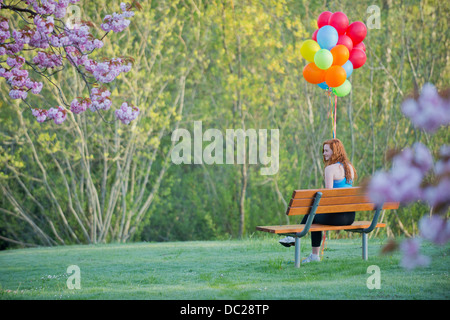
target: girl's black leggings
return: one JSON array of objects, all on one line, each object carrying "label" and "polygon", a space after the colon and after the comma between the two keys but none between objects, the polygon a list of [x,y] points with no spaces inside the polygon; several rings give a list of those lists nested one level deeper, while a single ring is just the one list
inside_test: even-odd
[{"label": "girl's black leggings", "polygon": [[[334,213],[320,214],[316,214],[313,220],[313,224],[320,224],[340,226],[341,225],[349,225],[353,223],[355,219],[355,212],[344,212],[342,213]],[[322,231],[311,232],[311,237],[312,247],[320,247],[322,239]],[[303,217],[301,224],[305,224],[309,215],[310,214],[308,214]]]}]

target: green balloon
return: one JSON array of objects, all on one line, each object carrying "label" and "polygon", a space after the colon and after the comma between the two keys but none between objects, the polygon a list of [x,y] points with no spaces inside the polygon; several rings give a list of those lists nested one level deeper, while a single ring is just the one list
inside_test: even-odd
[{"label": "green balloon", "polygon": [[332,90],[335,95],[339,97],[343,97],[349,94],[351,90],[351,86],[352,87],[350,82],[347,78],[342,85],[338,87],[333,88],[333,90]]},{"label": "green balloon", "polygon": [[333,56],[331,52],[329,50],[325,49],[320,49],[315,53],[314,58],[314,62],[318,68],[322,69],[323,70],[327,70],[332,65],[333,61]]}]

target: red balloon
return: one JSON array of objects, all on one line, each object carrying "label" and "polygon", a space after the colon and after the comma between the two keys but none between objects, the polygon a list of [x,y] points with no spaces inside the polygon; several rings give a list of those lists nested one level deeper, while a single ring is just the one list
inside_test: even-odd
[{"label": "red balloon", "polygon": [[318,28],[319,29],[324,26],[327,25],[329,25],[329,19],[332,14],[332,12],[328,11],[323,11],[319,16],[317,20]]},{"label": "red balloon", "polygon": [[330,17],[328,23],[329,25],[334,27],[338,33],[340,35],[344,35],[349,25],[349,21],[347,16],[342,12],[334,12]]},{"label": "red balloon", "polygon": [[364,23],[360,22],[361,21],[356,21],[349,25],[347,29],[346,34],[352,39],[353,43],[354,46],[362,41],[363,41],[367,34],[367,29]]},{"label": "red balloon", "polygon": [[341,45],[339,44],[346,46],[350,53],[352,51],[353,47],[353,42],[349,36],[344,34],[339,36],[338,41],[336,45]]},{"label": "red balloon", "polygon": [[365,53],[366,51],[366,47],[364,43],[362,42],[359,43],[353,47],[355,48],[362,49]]},{"label": "red balloon", "polygon": [[354,48],[350,53],[349,59],[352,63],[353,65],[353,69],[355,69],[359,68],[365,64],[367,58],[365,53],[363,50],[356,48]]},{"label": "red balloon", "polygon": [[317,42],[317,34],[319,30],[318,28],[317,30],[315,30],[312,36],[312,39]]}]

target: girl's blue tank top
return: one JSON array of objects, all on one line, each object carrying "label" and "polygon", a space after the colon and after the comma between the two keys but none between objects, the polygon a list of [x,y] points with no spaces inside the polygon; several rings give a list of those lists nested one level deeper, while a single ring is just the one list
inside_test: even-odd
[{"label": "girl's blue tank top", "polygon": [[[348,181],[351,183],[347,183],[346,180],[346,178],[341,179],[343,180],[333,180],[333,188],[341,188],[352,187],[353,180]],[[339,161],[338,163],[342,165]]]}]

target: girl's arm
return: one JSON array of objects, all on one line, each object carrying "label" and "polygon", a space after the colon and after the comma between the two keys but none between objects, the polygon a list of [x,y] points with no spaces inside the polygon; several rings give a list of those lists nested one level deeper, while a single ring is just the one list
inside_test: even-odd
[{"label": "girl's arm", "polygon": [[325,184],[325,188],[330,189],[334,188],[333,187],[333,180],[334,176],[333,167],[331,166],[326,166],[324,172]]}]

